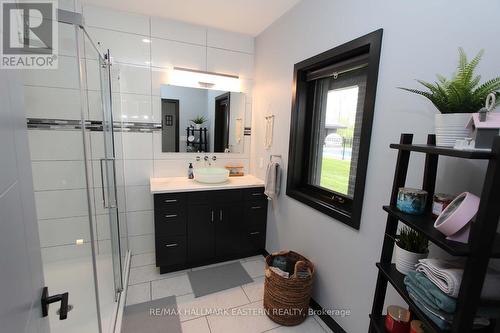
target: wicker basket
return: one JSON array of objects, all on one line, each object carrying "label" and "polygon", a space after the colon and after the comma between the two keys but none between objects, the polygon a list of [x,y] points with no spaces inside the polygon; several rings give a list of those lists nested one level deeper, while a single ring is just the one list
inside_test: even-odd
[{"label": "wicker basket", "polygon": [[[264,292],[264,308],[268,317],[275,322],[281,325],[288,326],[292,326],[300,324],[306,319],[308,312],[314,274],[314,265],[307,259],[298,253],[291,251],[284,251],[282,252],[274,253],[266,257],[265,283]],[[295,262],[294,273],[288,279],[281,276],[270,269],[274,256],[285,256],[289,261]],[[304,268],[309,269],[311,274],[306,278],[297,278],[295,273]]]}]

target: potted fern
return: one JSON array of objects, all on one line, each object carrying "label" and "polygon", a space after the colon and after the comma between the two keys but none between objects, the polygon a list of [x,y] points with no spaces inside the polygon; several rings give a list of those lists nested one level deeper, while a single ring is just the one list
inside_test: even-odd
[{"label": "potted fern", "polygon": [[428,255],[428,241],[425,236],[409,227],[406,226],[401,228],[399,233],[396,238],[396,248],[395,255],[396,269],[400,272],[406,275],[410,270],[415,270],[415,266],[420,259],[425,259]]},{"label": "potted fern", "polygon": [[[481,76],[475,75],[475,71],[484,53],[483,49],[469,62],[463,49],[459,47],[459,61],[456,73],[455,72],[449,80],[441,75],[437,75],[437,81],[433,83],[419,80],[416,81],[429,90],[427,91],[399,87],[402,89],[425,97],[431,101],[441,114],[435,114],[436,139],[437,145],[442,146],[453,147],[456,141],[470,136],[471,133],[467,126],[472,114],[478,112],[484,105],[487,95],[493,92],[499,96],[500,84],[500,77],[497,77],[480,84]],[[497,98],[496,107],[500,102],[500,98]]]},{"label": "potted fern", "polygon": [[194,125],[196,129],[200,129],[203,124],[207,121],[207,119],[206,117],[202,115],[198,115],[193,119],[191,121]]}]

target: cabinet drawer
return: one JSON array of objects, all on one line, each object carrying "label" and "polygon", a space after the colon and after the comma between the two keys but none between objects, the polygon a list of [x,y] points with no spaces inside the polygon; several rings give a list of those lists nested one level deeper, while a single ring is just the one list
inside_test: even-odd
[{"label": "cabinet drawer", "polygon": [[243,191],[238,189],[236,190],[209,191],[195,192],[188,193],[188,201],[189,205],[195,205],[211,203],[212,204],[235,202],[241,201],[243,197]]},{"label": "cabinet drawer", "polygon": [[264,193],[264,187],[255,187],[257,188],[253,188],[245,189],[244,197],[245,201],[251,200],[249,201],[260,200],[267,200],[267,196]]},{"label": "cabinet drawer", "polygon": [[257,253],[264,249],[265,249],[265,243],[266,235],[265,230],[255,230],[253,231],[248,231],[242,235],[242,246],[241,246],[243,253],[248,255]]},{"label": "cabinet drawer", "polygon": [[187,218],[183,210],[174,209],[170,210],[169,209],[161,211],[155,211],[155,234],[181,235],[185,235],[187,226]]},{"label": "cabinet drawer", "polygon": [[187,243],[185,235],[176,236],[168,235],[156,235],[156,266],[164,266],[185,264],[187,257]]},{"label": "cabinet drawer", "polygon": [[246,230],[253,231],[257,229],[261,230],[265,230],[266,226],[267,218],[267,200],[257,200],[259,201],[247,202],[245,205],[245,218]]},{"label": "cabinet drawer", "polygon": [[186,202],[186,195],[183,193],[167,193],[163,194],[154,194],[154,209],[157,211],[172,210],[179,209],[185,206]]}]

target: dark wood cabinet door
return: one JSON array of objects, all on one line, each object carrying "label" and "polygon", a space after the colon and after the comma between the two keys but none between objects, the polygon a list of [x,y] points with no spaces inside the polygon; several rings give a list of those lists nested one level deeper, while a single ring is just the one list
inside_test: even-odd
[{"label": "dark wood cabinet door", "polygon": [[202,263],[207,262],[215,258],[215,227],[218,222],[218,211],[216,212],[210,205],[189,205],[188,210],[188,260],[190,264]]},{"label": "dark wood cabinet door", "polygon": [[242,203],[232,203],[227,205],[219,205],[217,209],[216,228],[216,256],[219,258],[231,258],[236,257],[242,252],[240,243],[242,227],[244,224],[244,220],[243,207]]}]

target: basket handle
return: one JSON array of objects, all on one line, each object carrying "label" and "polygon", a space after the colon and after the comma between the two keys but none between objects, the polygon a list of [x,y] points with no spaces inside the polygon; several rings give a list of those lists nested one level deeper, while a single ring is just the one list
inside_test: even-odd
[{"label": "basket handle", "polygon": [[297,272],[307,270],[310,276],[312,276],[312,273],[310,268],[307,262],[303,261],[304,260],[300,260],[296,262],[294,269],[294,273],[292,276],[292,278],[297,278]]}]

